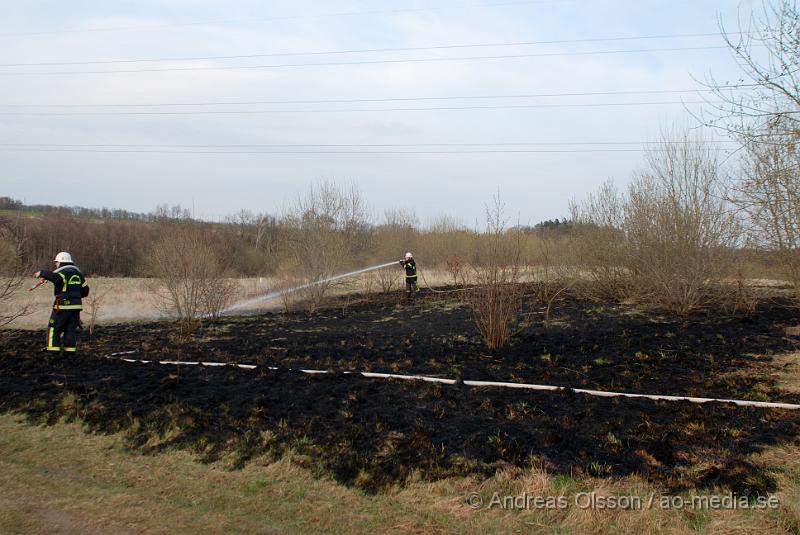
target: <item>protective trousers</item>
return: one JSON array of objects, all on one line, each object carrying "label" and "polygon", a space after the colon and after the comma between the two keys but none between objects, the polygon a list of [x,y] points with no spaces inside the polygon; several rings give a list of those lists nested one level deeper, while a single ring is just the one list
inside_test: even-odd
[{"label": "protective trousers", "polygon": [[417,284],[417,275],[412,276],[406,276],[406,293],[408,297],[412,297],[411,296],[416,293],[420,291]]},{"label": "protective trousers", "polygon": [[47,345],[47,351],[59,351],[63,349],[66,352],[76,352],[77,340],[77,331],[80,321],[80,310],[61,310],[63,311],[52,310],[49,322]]}]

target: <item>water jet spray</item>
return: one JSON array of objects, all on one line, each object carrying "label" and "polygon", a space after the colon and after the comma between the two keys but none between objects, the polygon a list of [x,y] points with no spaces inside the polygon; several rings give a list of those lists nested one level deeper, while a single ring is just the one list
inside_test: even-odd
[{"label": "water jet spray", "polygon": [[316,281],[286,289],[279,290],[245,300],[225,308],[221,313],[226,313],[248,307],[262,302],[267,301],[298,291],[318,285],[340,280],[364,273],[395,265],[397,261],[393,261],[382,264],[368,267],[342,274],[337,275]]}]

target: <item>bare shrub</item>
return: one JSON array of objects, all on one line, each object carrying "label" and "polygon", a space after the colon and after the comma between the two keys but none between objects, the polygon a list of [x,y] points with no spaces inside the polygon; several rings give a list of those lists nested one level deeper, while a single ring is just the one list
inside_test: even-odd
[{"label": "bare shrub", "polygon": [[453,285],[456,286],[464,283],[465,272],[466,265],[462,258],[456,254],[451,254],[446,257],[445,262],[445,266],[453,281]]},{"label": "bare shrub", "polygon": [[8,219],[0,219],[0,327],[6,326],[18,318],[28,315],[31,311],[29,305],[19,303],[14,297],[23,286],[26,276],[26,271],[30,271],[23,263],[23,247],[25,240],[24,228],[19,222]]},{"label": "bare shrub", "polygon": [[522,235],[519,231],[509,232],[505,231],[504,206],[496,196],[492,205],[486,209],[487,232],[479,246],[481,251],[481,262],[472,265],[473,283],[476,287],[464,293],[466,303],[472,311],[475,323],[488,349],[494,350],[504,346],[510,339],[520,318],[522,303],[522,288],[520,282],[520,255]]},{"label": "bare shrub", "polygon": [[716,152],[697,137],[673,134],[664,136],[659,146],[647,153],[645,170],[635,176],[624,196],[609,182],[580,206],[573,205],[575,236],[580,265],[589,273],[597,295],[620,299],[628,296],[684,314],[718,298],[723,281],[731,273],[734,250],[741,237],[741,225],[726,199],[727,194]]},{"label": "bare shrub", "polygon": [[370,279],[380,293],[387,294],[391,293],[396,290],[400,289],[401,285],[401,271],[394,269],[380,269],[370,273],[368,278]]},{"label": "bare shrub", "polygon": [[203,292],[201,298],[201,302],[204,315],[213,321],[217,321],[225,310],[235,303],[240,293],[240,288],[236,280],[229,278],[218,278],[215,283],[206,287]]},{"label": "bare shrub", "polygon": [[289,279],[281,282],[276,289],[279,293],[278,295],[285,311],[290,312],[294,311],[296,307],[296,303],[301,300],[296,292],[288,291],[294,287],[301,286],[302,282],[298,279]]},{"label": "bare shrub", "polygon": [[420,234],[418,229],[419,221],[412,212],[398,209],[392,209],[385,212],[383,221],[375,228],[372,252],[376,261],[389,261],[396,258],[400,258],[407,251],[416,251],[419,242]]},{"label": "bare shrub", "polygon": [[296,303],[300,303],[307,312],[313,313],[321,306],[325,297],[334,286],[340,286],[344,283],[340,281],[328,282],[316,281],[313,283],[304,285],[300,288],[290,293],[294,294],[286,297],[292,299]]},{"label": "bare shrub", "polygon": [[156,288],[159,304],[163,311],[175,316],[179,321],[182,335],[190,335],[201,321],[203,316],[211,310],[220,311],[220,303],[228,303],[235,288],[224,281],[225,269],[224,258],[214,246],[207,232],[190,225],[180,225],[167,230],[164,235],[153,247],[148,258],[149,271],[160,284]]},{"label": "bare shrub", "polygon": [[291,268],[294,275],[299,275],[307,282],[312,284],[302,291],[311,310],[318,307],[325,295],[338,282],[326,280],[353,266],[354,260],[358,260],[371,237],[366,204],[354,184],[348,190],[327,182],[310,189],[305,197],[298,199],[284,219],[288,235],[287,249],[293,261]]},{"label": "bare shrub", "polygon": [[103,305],[108,292],[103,286],[95,281],[93,281],[90,294],[82,299],[84,309],[88,314],[89,318],[88,323],[88,328],[89,336],[92,337],[94,329],[99,312]]},{"label": "bare shrub", "polygon": [[589,280],[589,284],[578,286],[587,298],[622,300],[630,294],[630,273],[628,269],[623,227],[625,206],[625,199],[616,188],[611,180],[606,180],[596,193],[591,193],[581,204],[569,203],[573,225],[571,239],[576,262]]},{"label": "bare shrub", "polygon": [[549,328],[553,306],[557,300],[564,298],[569,290],[573,289],[579,280],[576,264],[570,253],[573,244],[562,237],[550,233],[538,237],[534,242],[531,254],[532,266],[535,270],[534,275],[537,282],[537,299],[546,305],[544,323],[545,328]]},{"label": "bare shrub", "polygon": [[625,211],[625,230],[628,262],[638,297],[683,314],[715,299],[723,279],[731,273],[733,251],[742,234],[736,217],[725,200],[726,194],[717,153],[700,139],[687,134],[682,136],[671,135],[655,149],[647,152],[647,169],[635,177],[630,186]]}]

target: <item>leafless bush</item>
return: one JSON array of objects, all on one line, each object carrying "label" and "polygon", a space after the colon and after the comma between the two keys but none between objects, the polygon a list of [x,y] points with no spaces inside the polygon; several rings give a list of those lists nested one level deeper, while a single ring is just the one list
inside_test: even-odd
[{"label": "leafless bush", "polygon": [[30,313],[30,306],[16,303],[12,298],[23,286],[26,275],[26,267],[23,262],[23,247],[25,240],[24,227],[18,222],[3,218],[0,222],[0,327],[7,325],[17,319]]},{"label": "leafless bush", "polygon": [[306,285],[295,291],[293,291],[290,297],[287,293],[287,298],[294,300],[295,303],[301,304],[306,311],[313,313],[322,305],[325,297],[334,286],[344,284],[338,281],[336,282],[317,282]]},{"label": "leafless bush", "polygon": [[240,292],[240,288],[235,279],[225,278],[218,278],[215,283],[205,288],[202,295],[201,300],[204,315],[213,321],[217,321],[225,310],[236,302]]},{"label": "leafless bush", "polygon": [[629,189],[624,224],[630,269],[638,295],[645,300],[683,314],[717,298],[717,290],[732,268],[732,253],[741,236],[741,229],[736,217],[725,200],[726,194],[716,151],[696,137],[671,135],[657,148],[647,153],[647,169],[634,178]]},{"label": "leafless bush", "polygon": [[647,153],[647,168],[633,178],[626,195],[620,194],[607,182],[598,193],[579,207],[572,205],[581,266],[587,270],[595,284],[610,297],[622,298],[629,294],[643,301],[665,307],[678,313],[686,313],[718,297],[724,279],[730,274],[733,252],[741,237],[741,226],[728,203],[717,154],[698,138],[675,134],[666,136],[656,149]]},{"label": "leafless bush", "polygon": [[451,254],[446,257],[445,262],[446,269],[452,278],[454,287],[460,284],[464,285],[465,278],[465,273],[464,273],[466,266],[462,258],[456,254]]},{"label": "leafless bush", "polygon": [[558,300],[564,298],[568,292],[573,289],[579,280],[579,276],[574,258],[570,253],[573,243],[553,234],[541,236],[534,240],[532,254],[532,265],[535,270],[534,274],[537,282],[537,299],[546,306],[544,324],[545,328],[549,328],[553,306]]},{"label": "leafless bush", "polygon": [[95,281],[92,281],[90,294],[82,299],[84,309],[88,314],[89,318],[88,323],[88,328],[89,336],[92,337],[98,314],[104,303],[108,291],[100,284]]},{"label": "leafless bush", "polygon": [[466,304],[471,308],[476,325],[489,350],[494,350],[504,346],[512,336],[519,317],[522,304],[522,288],[520,284],[520,255],[522,235],[519,231],[509,233],[505,232],[504,207],[499,198],[495,197],[493,205],[487,208],[487,230],[485,239],[481,244],[481,262],[472,265],[472,271],[474,288],[464,293]]},{"label": "leafless bush", "polygon": [[590,193],[581,204],[569,203],[573,225],[571,241],[576,263],[583,271],[589,280],[588,284],[577,284],[587,297],[601,299],[623,299],[629,295],[631,290],[630,275],[623,227],[625,206],[625,199],[618,191],[611,180],[607,180],[596,193]]},{"label": "leafless bush", "polygon": [[293,292],[289,291],[291,288],[300,286],[304,283],[299,279],[294,279],[290,278],[282,281],[274,290],[279,292],[278,296],[285,311],[290,312],[295,311],[296,305],[301,299],[297,292]]},{"label": "leafless bush", "polygon": [[368,278],[375,286],[380,293],[387,294],[399,289],[401,286],[401,271],[396,269],[380,269],[370,273]]},{"label": "leafless bush", "polygon": [[150,272],[160,283],[156,290],[162,310],[177,317],[181,326],[181,334],[189,336],[201,320],[203,315],[214,311],[218,314],[233,298],[235,287],[225,280],[225,263],[221,254],[212,245],[206,232],[188,225],[171,228],[153,247],[148,258]]},{"label": "leafless bush", "polygon": [[741,313],[747,315],[754,314],[761,299],[758,293],[757,289],[749,287],[741,275],[737,275],[734,279],[727,281],[725,287],[719,291],[719,303],[721,307],[727,314],[734,315]]},{"label": "leafless bush", "polygon": [[295,275],[300,275],[311,285],[302,291],[310,308],[316,308],[330,288],[337,283],[326,280],[342,272],[347,267],[351,267],[364,250],[371,236],[366,205],[360,193],[353,184],[348,190],[327,182],[310,189],[306,196],[297,200],[296,204],[284,218],[288,233],[288,250],[293,260],[292,268]]}]

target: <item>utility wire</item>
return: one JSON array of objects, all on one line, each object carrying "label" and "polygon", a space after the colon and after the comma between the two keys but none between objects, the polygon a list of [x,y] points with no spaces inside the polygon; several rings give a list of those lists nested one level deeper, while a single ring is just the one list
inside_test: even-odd
[{"label": "utility wire", "polygon": [[510,54],[483,56],[472,56],[425,58],[348,61],[324,62],[312,62],[288,64],[249,65],[241,66],[210,66],[130,69],[79,71],[38,71],[26,72],[22,71],[0,72],[0,76],[27,76],[60,75],[124,74],[158,72],[218,71],[223,70],[243,70],[285,68],[390,64],[421,63],[457,61],[471,61],[526,58],[605,55],[637,53],[645,53],[729,49],[724,45],[717,46],[679,47],[644,49],[632,49],[600,51],[564,52],[540,53]]},{"label": "utility wire", "polygon": [[51,66],[89,65],[123,64],[128,63],[203,61],[262,58],[267,57],[284,57],[326,55],[342,55],[346,54],[400,52],[439,50],[490,47],[530,46],[535,45],[564,44],[642,40],[707,37],[721,37],[722,33],[668,34],[656,35],[556,40],[530,41],[475,44],[457,44],[411,47],[389,48],[371,48],[331,51],[285,52],[213,56],[201,56],[104,60],[47,62],[13,63],[0,64],[0,67],[28,67]]},{"label": "utility wire", "polygon": [[[153,149],[63,149],[16,148],[14,149],[0,148],[0,152],[41,152],[56,153],[60,152],[79,153],[132,153],[193,154],[312,154],[350,155],[357,154],[367,155],[372,154],[378,155],[397,154],[510,154],[514,153],[523,154],[552,153],[620,153],[647,152],[645,148],[631,149],[572,149],[554,150],[524,149],[514,150],[510,149],[448,150],[400,150],[396,151],[374,150],[367,151],[359,150],[334,151],[296,150],[266,151],[245,150],[227,151],[184,151]],[[724,150],[719,148],[712,148],[708,150]]]},{"label": "utility wire", "polygon": [[[459,143],[398,143],[376,144],[330,144],[326,143],[312,144],[70,144],[48,143],[0,143],[0,147],[62,148],[383,148],[406,147],[506,147],[529,146],[595,146],[658,145],[691,144],[695,142],[682,140],[674,141],[644,141],[584,142],[521,142]],[[731,140],[708,140],[702,144],[737,144],[738,142]]]},{"label": "utility wire", "polygon": [[[189,102],[158,103],[108,104],[4,104],[0,103],[0,108],[123,108],[133,107],[191,107],[214,106],[267,105],[302,104],[334,104],[400,102],[460,100],[547,98],[597,96],[640,95],[697,93],[714,93],[716,89],[685,89],[683,90],[634,90],[587,92],[578,92],[480,95],[462,95],[409,97],[364,98],[299,100],[221,101]],[[721,87],[721,89],[742,89],[755,86],[755,83]]]},{"label": "utility wire", "polygon": [[0,111],[0,116],[59,116],[63,117],[78,116],[180,116],[203,115],[244,115],[267,114],[318,113],[391,112],[414,111],[453,111],[476,110],[521,109],[574,108],[617,107],[667,105],[707,104],[707,101],[700,100],[696,101],[656,101],[642,102],[549,104],[501,105],[447,106],[384,108],[297,109],[289,110],[213,110],[191,111],[135,111],[103,112],[6,112]]}]

